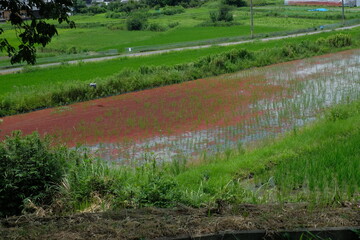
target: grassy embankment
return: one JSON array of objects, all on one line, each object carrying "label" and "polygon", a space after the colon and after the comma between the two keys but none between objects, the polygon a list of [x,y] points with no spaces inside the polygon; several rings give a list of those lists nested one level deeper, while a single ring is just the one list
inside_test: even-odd
[{"label": "grassy embankment", "polygon": [[[0,81],[3,86],[0,91],[1,116],[25,112],[39,108],[62,105],[96,98],[154,87],[172,84],[220,74],[233,72],[252,67],[256,67],[338,51],[358,47],[359,30],[354,29],[345,32],[350,35],[334,35],[334,33],[325,33],[318,36],[310,36],[266,42],[257,42],[243,45],[227,47],[218,47],[158,55],[154,56],[137,58],[126,58],[105,62],[71,65],[47,69],[38,69],[18,74],[0,76]],[[95,90],[88,86],[88,82],[96,82],[98,86]],[[346,37],[337,42],[338,36]],[[317,39],[328,39],[322,42]]]}]

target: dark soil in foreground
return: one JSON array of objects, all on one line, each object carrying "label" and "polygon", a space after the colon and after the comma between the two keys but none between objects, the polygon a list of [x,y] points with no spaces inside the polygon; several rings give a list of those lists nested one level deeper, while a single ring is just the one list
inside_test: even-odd
[{"label": "dark soil in foreground", "polygon": [[145,208],[141,209],[128,209],[98,213],[84,213],[67,216],[40,217],[29,215],[1,220],[0,239],[120,239],[148,239],[181,237],[223,232],[233,230],[247,230],[264,229],[271,232],[287,229],[334,227],[346,226],[350,227],[360,226],[360,204],[344,204],[338,207],[325,208],[311,207],[301,204],[269,205],[240,205],[224,206],[220,203],[218,208],[210,209],[206,208],[196,209],[180,206],[170,209]]}]

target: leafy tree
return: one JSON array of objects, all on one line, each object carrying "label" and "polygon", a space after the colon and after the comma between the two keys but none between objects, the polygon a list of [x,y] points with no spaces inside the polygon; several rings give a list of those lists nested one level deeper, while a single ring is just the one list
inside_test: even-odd
[{"label": "leafy tree", "polygon": [[73,12],[76,13],[81,13],[86,12],[86,7],[87,9],[86,2],[82,0],[74,0],[73,3]]},{"label": "leafy tree", "polygon": [[6,216],[20,214],[23,207],[23,200],[28,199],[37,204],[50,204],[54,193],[56,192],[56,185],[60,183],[63,177],[64,172],[67,167],[67,160],[75,155],[65,148],[52,148],[51,143],[49,138],[42,139],[38,133],[34,133],[26,136],[22,136],[21,132],[18,131],[13,133],[0,143],[0,218]]},{"label": "leafy tree", "polygon": [[238,7],[242,7],[247,6],[247,4],[245,0],[223,0],[223,2],[224,4]]},{"label": "leafy tree", "polygon": [[133,31],[144,30],[147,26],[147,17],[143,14],[138,13],[133,15],[127,19],[127,28],[129,31]]},{"label": "leafy tree", "polygon": [[223,4],[222,4],[217,12],[210,12],[210,18],[212,22],[222,21],[226,22],[230,22],[233,21],[233,16],[231,12],[232,9],[231,6]]},{"label": "leafy tree", "polygon": [[161,7],[170,6],[176,6],[180,5],[184,7],[195,6],[200,5],[202,1],[198,0],[143,0],[145,3],[151,7],[157,6],[157,5]]},{"label": "leafy tree", "polygon": [[141,9],[145,9],[148,8],[148,5],[141,1],[137,1],[131,0],[130,1],[124,2],[114,1],[109,3],[106,7],[108,10],[116,12],[124,12],[128,14],[130,14],[130,13]]},{"label": "leafy tree", "polygon": [[[4,29],[0,27],[0,51],[5,51],[11,59],[12,64],[25,61],[29,64],[34,64],[36,61],[36,45],[41,45],[44,47],[49,43],[54,35],[57,35],[56,25],[45,22],[50,19],[56,20],[60,23],[66,22],[71,28],[75,26],[74,22],[69,20],[69,13],[73,4],[73,0],[29,0],[25,1],[21,0],[0,0],[0,11],[5,11],[10,13],[9,17],[9,21],[14,28],[19,39],[20,43],[17,48],[8,42],[6,38],[1,38],[1,34],[4,34]],[[29,20],[25,20],[22,14],[25,13]]]},{"label": "leafy tree", "polygon": [[106,12],[106,8],[105,8],[102,6],[98,6],[94,5],[96,6],[91,6],[86,9],[86,12],[91,14],[95,14],[104,13]]}]

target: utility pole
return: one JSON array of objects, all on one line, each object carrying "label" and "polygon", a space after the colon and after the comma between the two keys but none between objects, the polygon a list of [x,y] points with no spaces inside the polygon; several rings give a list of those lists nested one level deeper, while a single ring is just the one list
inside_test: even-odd
[{"label": "utility pole", "polygon": [[344,0],[342,0],[342,21],[343,27],[345,24],[345,19],[344,6]]},{"label": "utility pole", "polygon": [[[250,21],[251,27],[251,39],[255,38],[254,37],[254,31],[253,16],[253,0],[250,0],[250,8],[251,22]],[[341,0],[343,1],[345,0]]]}]

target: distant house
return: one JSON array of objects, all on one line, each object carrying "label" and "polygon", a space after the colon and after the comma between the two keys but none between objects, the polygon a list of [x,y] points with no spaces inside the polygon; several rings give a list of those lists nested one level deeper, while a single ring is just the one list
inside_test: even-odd
[{"label": "distant house", "polygon": [[[8,10],[4,10],[0,11],[0,21],[8,21],[10,18],[10,14],[12,13]],[[23,10],[19,12],[21,13],[20,14],[23,19],[30,19],[30,16],[28,16],[27,11]],[[32,14],[37,18],[39,18],[40,17],[39,12],[39,10],[32,10]]]},{"label": "distant house", "polygon": [[[8,21],[10,18],[10,11],[5,9],[0,11],[0,21]],[[37,18],[40,18],[39,10],[36,8],[32,8],[31,14]],[[30,19],[30,17],[25,10],[21,10],[19,14],[20,14],[23,19]],[[23,4],[28,4],[29,2],[29,0],[22,0]],[[43,0],[46,2],[50,2],[52,0]]]},{"label": "distant house", "polygon": [[[284,1],[285,5],[309,5],[328,6],[342,6],[342,1],[340,0],[286,0]],[[360,0],[344,0],[344,5],[346,6],[353,7],[360,6]]]},{"label": "distant house", "polygon": [[[108,5],[109,3],[114,1],[116,0],[87,0],[86,2],[90,4],[94,4],[95,2],[95,4],[100,3]],[[123,2],[123,0],[119,0],[122,2]]]},{"label": "distant house", "polygon": [[[117,1],[123,2],[127,2],[130,0],[83,0],[85,1],[87,6],[90,6],[94,4],[97,5],[95,4],[100,4],[107,5],[112,2]],[[133,0],[136,1],[140,1],[138,0]]]}]

